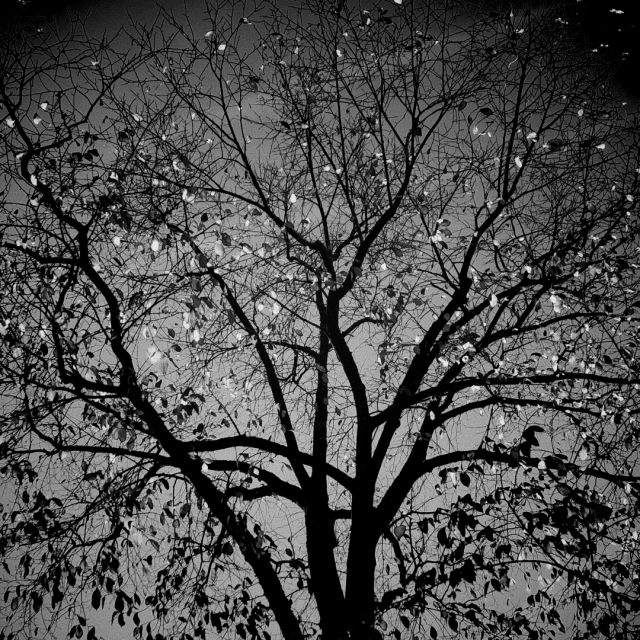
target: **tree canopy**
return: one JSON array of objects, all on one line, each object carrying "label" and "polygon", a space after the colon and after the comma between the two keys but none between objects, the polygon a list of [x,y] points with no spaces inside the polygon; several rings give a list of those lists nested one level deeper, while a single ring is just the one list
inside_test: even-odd
[{"label": "tree canopy", "polygon": [[286,6],[276,1],[208,6],[187,18],[163,14],[153,25],[95,39],[77,22],[65,33],[20,22],[6,27],[0,50],[1,184],[0,205],[0,471],[3,476],[0,523],[3,640],[60,633],[91,640],[102,635],[103,615],[140,640],[240,637],[244,639],[517,638],[632,638],[638,635],[639,373],[638,221],[640,130],[637,117],[610,88],[611,62],[602,48],[587,49],[560,4],[488,11],[447,2],[303,2]]}]

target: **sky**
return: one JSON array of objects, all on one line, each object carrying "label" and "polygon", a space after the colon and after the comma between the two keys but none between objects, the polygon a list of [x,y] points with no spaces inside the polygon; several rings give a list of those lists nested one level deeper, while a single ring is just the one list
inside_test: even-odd
[{"label": "sky", "polygon": [[[636,0],[564,0],[576,13],[576,27],[582,31],[593,47],[606,45],[616,57],[624,60],[617,78],[618,86],[631,97],[640,97],[640,75],[637,70],[640,65],[640,2]],[[202,5],[201,0],[4,0],[3,4],[11,3],[21,12],[41,16],[45,21],[62,17],[70,10],[88,18],[88,25],[98,33],[108,24],[111,28],[125,25],[131,21],[145,22],[154,18],[160,6],[181,13],[184,8],[197,11]],[[499,3],[494,0],[479,0],[489,10]],[[523,4],[525,0],[513,0],[510,4],[515,8]],[[533,0],[538,4],[545,0]]]},{"label": "sky", "polygon": [[[576,27],[582,31],[592,47],[606,45],[616,56],[625,60],[616,80],[619,88],[631,97],[640,98],[640,74],[636,71],[640,65],[640,0],[566,0],[576,11],[577,16]],[[178,13],[201,10],[202,0],[167,0],[163,2],[156,0],[27,0],[26,8],[21,0],[3,0],[7,3],[13,3],[20,11],[39,16],[44,23],[57,19],[63,19],[69,10],[87,18],[87,29],[94,35],[99,35],[106,26],[110,29],[128,25],[132,22],[144,23],[153,20],[160,6]],[[496,3],[484,0],[488,12]],[[521,0],[514,0],[513,7],[522,4]],[[361,0],[361,5],[366,6],[366,0]]]}]

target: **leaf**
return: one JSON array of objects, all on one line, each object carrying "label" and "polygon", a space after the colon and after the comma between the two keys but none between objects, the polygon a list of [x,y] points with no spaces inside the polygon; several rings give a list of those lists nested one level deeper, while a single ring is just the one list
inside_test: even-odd
[{"label": "leaf", "polygon": [[289,198],[289,203],[292,204],[296,203],[297,201],[297,196],[293,193],[292,192]]},{"label": "leaf", "polygon": [[92,594],[91,603],[94,609],[98,610],[100,608],[101,600],[101,594],[100,590],[96,587]]},{"label": "leaf", "polygon": [[43,598],[40,594],[36,592],[32,592],[31,595],[33,608],[36,613],[40,610],[43,602]]},{"label": "leaf", "polygon": [[464,100],[459,104],[458,109],[461,111],[465,109],[467,105],[467,102]]},{"label": "leaf", "polygon": [[490,306],[492,307],[496,307],[498,303],[498,299],[496,295],[494,294],[492,294],[490,300]]},{"label": "leaf", "polygon": [[221,44],[217,46],[217,51],[221,53],[225,51],[227,46],[226,44]]},{"label": "leaf", "polygon": [[463,486],[468,487],[470,486],[471,479],[467,472],[461,472],[460,475],[460,481]]},{"label": "leaf", "polygon": [[494,112],[490,108],[486,107],[479,109],[479,113],[486,117],[492,116]]},{"label": "leaf", "polygon": [[523,164],[522,161],[519,156],[516,156],[515,160],[514,161],[515,164],[518,168],[522,168]]},{"label": "leaf", "polygon": [[225,254],[223,242],[219,240],[214,243],[214,252],[216,256],[220,257],[224,257]]},{"label": "leaf", "polygon": [[406,526],[402,524],[395,526],[393,531],[395,538],[399,538],[403,537],[406,531]]},{"label": "leaf", "polygon": [[160,250],[161,246],[161,242],[156,238],[154,238],[151,243],[151,247],[152,251],[157,252]]}]

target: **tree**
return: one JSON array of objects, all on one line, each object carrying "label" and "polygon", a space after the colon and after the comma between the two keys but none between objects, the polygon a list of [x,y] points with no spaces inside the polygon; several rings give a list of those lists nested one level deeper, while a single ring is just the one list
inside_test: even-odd
[{"label": "tree", "polygon": [[637,257],[640,128],[608,86],[612,66],[601,50],[586,50],[560,6],[489,12],[405,0],[360,7],[307,0],[299,7],[267,3],[206,9],[206,20],[164,16],[154,26],[95,40],[77,24],[63,35],[15,24],[2,41],[0,100],[3,109],[2,274],[2,537],[5,630],[0,638],[16,638],[61,628],[77,638],[98,636],[95,609],[104,610],[139,638],[271,637],[380,638],[636,637],[638,630],[638,311]]}]

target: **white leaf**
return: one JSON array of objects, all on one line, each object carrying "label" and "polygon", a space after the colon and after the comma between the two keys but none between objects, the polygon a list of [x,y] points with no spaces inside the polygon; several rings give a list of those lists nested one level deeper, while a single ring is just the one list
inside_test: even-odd
[{"label": "white leaf", "polygon": [[141,122],[142,121],[142,117],[141,115],[137,113],[133,113],[132,115],[133,119],[137,122]]},{"label": "white leaf", "polygon": [[184,189],[183,191],[182,198],[186,203],[190,203],[194,202],[196,198],[196,193],[188,189]]},{"label": "white leaf", "polygon": [[140,531],[136,530],[135,530],[131,533],[130,538],[137,546],[141,546],[143,544],[144,540],[144,539]]},{"label": "white leaf", "polygon": [[214,253],[219,257],[224,257],[225,254],[224,247],[223,243],[219,240],[214,243]]},{"label": "white leaf", "polygon": [[117,236],[112,239],[113,244],[117,247],[120,247],[121,245],[121,241],[120,237]]},{"label": "white leaf", "polygon": [[151,247],[152,251],[157,252],[161,249],[161,245],[160,241],[156,238],[154,238],[151,243]]},{"label": "white leaf", "polygon": [[496,307],[498,303],[498,299],[496,295],[494,294],[492,294],[490,300],[490,306],[492,307]]},{"label": "white leaf", "polygon": [[220,52],[224,52],[226,49],[227,45],[225,44],[220,44],[219,46],[218,44],[217,50]]},{"label": "white leaf", "polygon": [[153,345],[147,349],[148,356],[151,363],[153,364],[161,360],[163,356],[163,352],[159,350]]},{"label": "white leaf", "polygon": [[33,120],[34,125],[38,126],[42,121],[42,118],[38,116],[36,116]]},{"label": "white leaf", "polygon": [[605,143],[602,143],[598,145],[597,144],[596,149],[603,150],[604,150],[606,146]]},{"label": "white leaf", "polygon": [[538,136],[539,135],[535,132],[532,132],[528,134],[526,138],[528,140],[535,140]]},{"label": "white leaf", "polygon": [[403,3],[403,0],[394,0],[394,3],[400,5]]},{"label": "white leaf", "polygon": [[579,117],[582,117],[584,113],[584,110],[581,108],[580,108],[577,113]]},{"label": "white leaf", "polygon": [[579,453],[580,460],[584,461],[586,460],[588,456],[588,452],[586,448],[582,447]]},{"label": "white leaf", "polygon": [[49,105],[48,102],[43,102],[39,105],[42,110],[45,111],[47,110]]},{"label": "white leaf", "polygon": [[35,174],[32,174],[30,180],[31,184],[35,187],[37,186],[38,182],[37,178]]},{"label": "white leaf", "polygon": [[205,33],[205,38],[210,38],[214,35],[214,31],[207,31],[209,32]]},{"label": "white leaf", "polygon": [[516,156],[515,160],[515,164],[518,168],[522,168],[523,164],[521,159],[519,158],[521,157]]},{"label": "white leaf", "polygon": [[274,316],[275,316],[279,314],[281,310],[281,306],[278,302],[274,302],[273,304],[272,311]]},{"label": "white leaf", "polygon": [[289,202],[290,204],[294,204],[297,200],[297,196],[293,193],[292,193],[289,198]]},{"label": "white leaf", "polygon": [[192,336],[191,334],[192,341],[196,343],[200,341],[201,337],[201,335],[198,328],[195,328],[192,333]]},{"label": "white leaf", "polygon": [[14,128],[15,126],[15,120],[9,117],[5,120],[6,125],[10,128]]}]

